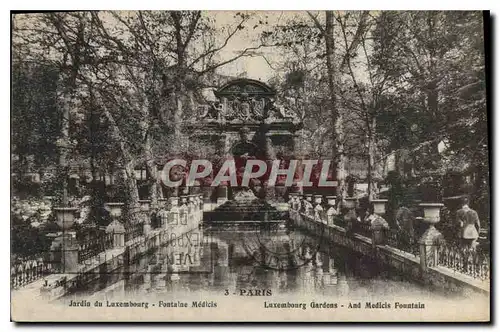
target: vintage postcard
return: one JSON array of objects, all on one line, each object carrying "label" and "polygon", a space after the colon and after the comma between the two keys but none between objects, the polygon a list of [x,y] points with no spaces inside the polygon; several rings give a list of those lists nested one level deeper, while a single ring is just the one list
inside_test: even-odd
[{"label": "vintage postcard", "polygon": [[11,118],[11,320],[18,322],[148,322],[486,322],[490,321],[490,182],[487,109],[489,12],[476,11],[96,11],[12,13]]}]

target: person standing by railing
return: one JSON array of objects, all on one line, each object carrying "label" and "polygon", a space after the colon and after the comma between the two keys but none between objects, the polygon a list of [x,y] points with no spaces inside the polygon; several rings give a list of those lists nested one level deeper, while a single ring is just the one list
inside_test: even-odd
[{"label": "person standing by railing", "polygon": [[458,223],[460,230],[459,236],[461,240],[463,247],[469,249],[475,249],[479,235],[480,224],[478,215],[476,211],[472,209],[468,206],[469,202],[468,197],[462,197],[462,207],[458,210],[456,215]]}]

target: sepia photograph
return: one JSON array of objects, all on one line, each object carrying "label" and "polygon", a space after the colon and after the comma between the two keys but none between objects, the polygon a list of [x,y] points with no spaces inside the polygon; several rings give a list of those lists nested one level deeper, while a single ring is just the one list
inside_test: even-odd
[{"label": "sepia photograph", "polygon": [[21,322],[490,322],[491,279],[490,124],[491,17],[489,11],[432,11],[312,10],[308,11],[98,10],[84,11],[11,12],[10,115],[10,320]]}]

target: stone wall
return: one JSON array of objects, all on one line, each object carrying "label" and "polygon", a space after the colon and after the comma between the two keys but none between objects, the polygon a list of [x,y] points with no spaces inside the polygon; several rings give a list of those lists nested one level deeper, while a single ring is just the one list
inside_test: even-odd
[{"label": "stone wall", "polygon": [[451,270],[444,267],[438,266],[422,268],[420,257],[386,245],[373,245],[371,238],[358,234],[350,234],[349,236],[344,228],[336,225],[328,225],[310,215],[292,209],[289,211],[291,220],[296,226],[313,234],[323,237],[337,245],[343,246],[363,255],[369,256],[380,263],[393,268],[419,283],[444,289],[461,292],[466,294],[473,293],[478,293],[489,294],[490,290],[490,284],[459,273],[455,273]]}]

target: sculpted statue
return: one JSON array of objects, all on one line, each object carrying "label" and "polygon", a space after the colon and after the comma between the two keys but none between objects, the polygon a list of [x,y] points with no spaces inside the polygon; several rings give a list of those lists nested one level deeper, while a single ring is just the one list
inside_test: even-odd
[{"label": "sculpted statue", "polygon": [[264,99],[252,99],[252,111],[256,118],[260,120],[261,119],[263,119],[265,114],[266,100]]},{"label": "sculpted statue", "polygon": [[251,116],[251,109],[250,104],[246,101],[242,101],[241,104],[239,111],[239,117],[243,120],[249,120]]}]

